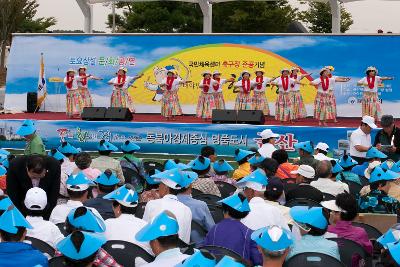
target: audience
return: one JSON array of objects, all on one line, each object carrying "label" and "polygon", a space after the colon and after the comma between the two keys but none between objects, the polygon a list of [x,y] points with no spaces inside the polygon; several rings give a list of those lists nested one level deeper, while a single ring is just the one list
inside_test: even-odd
[{"label": "audience", "polygon": [[248,159],[249,165],[250,163],[251,171],[252,171],[256,170],[260,165],[266,158],[261,156],[257,151],[252,157]]},{"label": "audience", "polygon": [[16,132],[16,134],[22,136],[26,141],[26,146],[24,151],[24,155],[28,156],[29,155],[46,155],[45,148],[45,147],[41,138],[37,133],[37,130],[35,124],[32,120],[25,120],[21,126],[20,126]]},{"label": "audience", "polygon": [[276,146],[275,148],[275,142],[277,137],[278,139],[279,135],[274,133],[269,129],[265,129],[258,135],[262,137],[261,138],[262,145],[258,150],[258,152],[262,157],[267,158],[271,158],[273,152],[277,150]]},{"label": "audience", "polygon": [[248,161],[255,153],[255,152],[247,150],[240,149],[236,149],[234,155],[235,160],[238,164],[239,165],[237,169],[233,172],[233,174],[232,178],[236,180],[236,181],[251,173],[251,169],[250,164]]},{"label": "audience", "polygon": [[384,153],[380,152],[377,148],[373,147],[371,147],[367,152],[366,154],[365,161],[361,164],[354,167],[353,166],[352,172],[358,175],[363,176],[364,176],[365,171],[368,167],[369,164],[375,161],[379,162],[380,163],[382,159],[386,159],[387,157]]},{"label": "audience", "polygon": [[69,177],[77,167],[75,163],[75,157],[79,152],[79,150],[67,142],[63,142],[57,149],[58,151],[64,155],[64,157],[63,161],[61,165],[61,171],[66,173]]},{"label": "audience", "polygon": [[298,166],[299,165],[308,165],[312,167],[316,170],[319,161],[313,157],[313,154],[314,150],[312,142],[308,141],[304,142],[301,142],[294,145],[294,148],[297,149],[300,159],[296,162]]},{"label": "audience", "polygon": [[219,197],[221,196],[221,194],[218,187],[215,183],[214,181],[208,174],[210,170],[211,166],[211,160],[202,156],[199,156],[194,160],[189,163],[189,165],[192,171],[198,174],[198,179],[194,182],[192,188],[201,191],[202,193],[207,194],[215,195]]},{"label": "audience", "polygon": [[208,173],[209,176],[213,177],[215,174],[213,167],[213,163],[215,163],[217,159],[217,155],[214,147],[210,146],[203,146],[200,153],[200,156],[202,156],[205,158],[206,158],[210,159],[211,165],[210,169]]},{"label": "audience", "polygon": [[232,166],[226,161],[222,159],[221,160],[215,161],[212,166],[215,173],[212,177],[212,179],[216,182],[224,182],[235,185],[236,183],[236,181],[228,177],[228,172],[232,171],[234,170]]},{"label": "audience", "polygon": [[265,192],[264,191],[265,202],[270,205],[274,206],[279,209],[285,220],[285,223],[288,224],[292,222],[292,219],[289,213],[290,212],[290,208],[280,204],[279,200],[283,198],[284,192],[284,186],[282,180],[276,177],[271,177],[273,178],[268,178],[268,184],[267,184]]},{"label": "audience", "polygon": [[125,143],[121,146],[121,150],[123,153],[123,157],[119,158],[120,164],[122,168],[127,168],[133,171],[138,174],[137,176],[129,177],[125,177],[127,183],[129,183],[133,185],[136,190],[142,191],[143,189],[143,182],[142,178],[144,178],[145,174],[144,168],[142,160],[134,156],[134,153],[140,149],[140,147],[132,142],[128,140],[124,142]]},{"label": "audience", "polygon": [[294,199],[309,199],[319,203],[323,200],[323,196],[322,192],[318,189],[310,185],[311,182],[315,175],[315,170],[311,166],[307,165],[300,165],[297,171],[292,171],[292,174],[297,174],[296,180],[296,184],[287,184],[286,199],[287,202]]},{"label": "audience", "polygon": [[[57,204],[61,204],[66,202],[68,198],[68,195],[66,185],[66,179],[67,181],[69,175],[61,168],[60,179],[60,187],[59,194],[57,202]],[[63,161],[64,163],[65,156],[56,149],[51,149],[53,150],[49,151],[48,156],[52,157],[58,161],[62,167]]]},{"label": "audience", "polygon": [[157,169],[153,169],[148,171],[145,175],[145,185],[144,190],[141,194],[140,197],[140,201],[141,203],[150,201],[151,200],[159,199],[160,197],[158,189],[159,185],[159,181],[155,181],[151,176],[161,172]]},{"label": "audience", "polygon": [[366,115],[362,117],[360,126],[356,130],[351,133],[350,140],[350,156],[360,164],[364,163],[364,162],[368,161],[366,155],[367,151],[371,148],[371,136],[370,134],[373,129],[377,128],[374,118]]},{"label": "audience", "polygon": [[92,160],[90,154],[86,152],[82,152],[78,154],[77,154],[75,158],[75,163],[77,167],[73,172],[73,174],[78,174],[76,173],[82,172],[87,177],[92,180],[95,180],[102,173],[100,170],[96,169],[90,167],[92,162]]},{"label": "audience", "polygon": [[325,160],[331,160],[331,158],[327,157],[327,155],[329,151],[329,147],[326,143],[320,142],[316,145],[314,152],[314,158],[320,161]]},{"label": "audience", "polygon": [[374,146],[375,146],[387,155],[389,159],[396,161],[400,160],[400,128],[396,127],[394,119],[392,115],[382,115],[380,123],[382,129],[378,131],[375,137],[374,142]]},{"label": "audience", "polygon": [[321,191],[321,192],[330,194],[334,196],[344,192],[349,192],[349,188],[348,185],[340,181],[336,181],[336,179],[332,174],[332,165],[330,161],[324,160],[320,161],[317,167],[316,171],[317,175],[319,178],[315,181],[311,182],[310,185],[316,188]]},{"label": "audience", "polygon": [[298,170],[298,166],[291,163],[289,163],[289,158],[288,154],[285,150],[281,149],[278,150],[274,151],[272,154],[272,159],[275,159],[278,163],[279,165],[276,172],[276,177],[283,179],[292,178],[296,178],[296,175],[295,175],[290,172]]},{"label": "audience", "polygon": [[339,164],[343,169],[343,170],[339,176],[337,176],[337,179],[343,182],[348,181],[354,182],[359,184],[361,185],[362,184],[359,176],[351,171],[353,167],[357,165],[358,163],[348,155],[343,155],[339,160],[338,162]]}]

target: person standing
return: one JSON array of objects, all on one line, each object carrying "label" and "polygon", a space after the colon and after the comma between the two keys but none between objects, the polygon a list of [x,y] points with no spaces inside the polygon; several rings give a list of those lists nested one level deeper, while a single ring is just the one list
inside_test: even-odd
[{"label": "person standing", "polygon": [[35,124],[33,121],[29,120],[25,120],[18,130],[17,129],[16,134],[24,137],[27,143],[24,151],[24,155],[30,155],[35,154],[42,155],[46,155],[45,148],[45,147],[41,138],[37,133]]},{"label": "person standing", "polygon": [[264,74],[265,73],[263,69],[257,69],[255,72],[256,76],[252,81],[255,85],[253,91],[253,95],[252,102],[254,111],[255,110],[259,110],[263,111],[264,116],[269,116],[270,113],[269,108],[268,101],[266,97],[266,89],[267,85],[272,79],[268,77],[265,77]]},{"label": "person standing", "polygon": [[234,93],[238,93],[236,98],[235,107],[234,109],[238,111],[239,110],[251,110],[252,108],[252,104],[251,91],[253,88],[255,84],[250,80],[250,76],[251,76],[250,72],[246,70],[244,70],[241,74],[241,80],[235,83],[234,88]]},{"label": "person standing", "polygon": [[259,135],[261,137],[262,145],[258,150],[259,153],[262,157],[267,158],[271,158],[273,152],[277,150],[277,149],[275,146],[276,137],[277,138],[281,135],[273,133],[272,130],[268,129],[264,129]]},{"label": "person standing", "polygon": [[220,85],[217,82],[211,78],[211,72],[209,71],[204,71],[202,75],[203,79],[199,82],[199,88],[201,89],[201,93],[199,97],[196,111],[197,117],[205,119],[210,119],[212,115],[212,111],[215,107],[215,102],[214,98],[213,89],[212,87]]},{"label": "person standing", "polygon": [[333,111],[336,116],[335,117],[334,123],[337,123],[337,106],[336,97],[334,92],[335,88],[336,80],[340,80],[342,82],[346,82],[350,80],[350,78],[346,77],[341,77],[335,76],[332,74],[334,70],[335,70],[333,66],[325,66],[325,68],[329,70],[328,78],[334,78],[334,81],[331,83],[330,84],[328,92],[330,100],[330,101],[332,104]]},{"label": "person standing", "polygon": [[87,67],[85,66],[80,66],[78,69],[78,74],[75,78],[77,81],[79,93],[80,93],[83,101],[83,107],[93,107],[93,101],[90,92],[88,88],[88,80],[92,79],[93,80],[103,80],[90,74],[86,74]]},{"label": "person standing", "polygon": [[291,84],[291,98],[293,110],[293,116],[294,120],[302,119],[307,117],[307,113],[305,107],[305,106],[300,90],[300,81],[305,77],[311,75],[309,74],[300,74],[299,76],[300,68],[296,67],[292,67],[290,70],[290,78],[295,80],[299,83]]},{"label": "person standing", "polygon": [[64,79],[64,84],[66,87],[67,92],[66,97],[66,113],[68,117],[68,118],[72,118],[76,117],[79,118],[82,112],[83,106],[84,108],[84,103],[81,95],[79,90],[78,89],[78,85],[77,80],[75,76],[75,70],[71,69],[70,69],[66,72],[66,76]]},{"label": "person standing", "polygon": [[381,110],[380,102],[378,96],[378,88],[382,83],[382,81],[387,80],[393,80],[393,77],[384,77],[378,76],[378,71],[375,67],[371,66],[366,69],[366,76],[357,82],[357,86],[364,86],[363,92],[362,105],[362,116],[368,115],[372,117],[379,122]]},{"label": "person standing", "polygon": [[374,142],[374,146],[375,146],[387,155],[389,159],[391,159],[396,162],[400,160],[400,129],[395,126],[394,119],[392,115],[383,115],[380,122],[382,129],[377,132]]},{"label": "person standing", "polygon": [[215,104],[215,109],[225,109],[225,103],[223,95],[223,91],[222,88],[225,83],[230,82],[234,82],[235,79],[233,77],[229,79],[225,79],[221,78],[221,73],[217,70],[213,72],[212,80],[213,79],[218,83],[213,85],[213,92]]},{"label": "person standing", "polygon": [[361,124],[358,129],[352,132],[350,139],[350,156],[360,164],[361,164],[367,161],[366,154],[368,150],[372,147],[371,142],[371,136],[370,134],[373,129],[377,128],[374,117],[369,116],[365,115],[362,119]]},{"label": "person standing", "polygon": [[281,70],[281,76],[275,79],[270,84],[278,87],[278,96],[276,100],[275,109],[275,120],[279,120],[281,123],[289,121],[291,122],[294,118],[292,102],[290,91],[291,86],[299,82],[289,77],[289,69],[285,68]]}]

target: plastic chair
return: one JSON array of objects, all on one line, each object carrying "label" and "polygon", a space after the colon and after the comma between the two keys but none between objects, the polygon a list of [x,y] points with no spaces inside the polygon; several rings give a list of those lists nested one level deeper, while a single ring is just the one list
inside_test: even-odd
[{"label": "plastic chair", "polygon": [[39,239],[27,236],[26,235],[24,242],[25,243],[32,245],[35,248],[40,251],[49,259],[55,256],[55,249],[47,243]]},{"label": "plastic chair", "polygon": [[347,266],[353,266],[353,257],[358,257],[359,263],[357,266],[363,266],[372,267],[372,258],[364,249],[361,245],[351,240],[343,238],[327,238],[330,240],[334,241],[338,244],[341,261]]},{"label": "plastic chair", "polygon": [[345,182],[349,187],[350,195],[351,193],[354,197],[355,196],[359,195],[360,192],[363,187],[363,186],[353,181],[345,181]]},{"label": "plastic chair", "polygon": [[138,257],[149,263],[153,261],[154,257],[144,250],[144,249],[137,245],[129,242],[117,240],[110,240],[103,245],[103,249],[107,251],[117,262],[123,266],[128,267],[135,267],[135,261]]},{"label": "plastic chair", "polygon": [[125,179],[125,183],[133,185],[135,189],[138,193],[141,193],[143,191],[144,187],[144,178],[135,170],[134,169],[122,166],[122,171]]},{"label": "plastic chair", "polygon": [[229,256],[238,261],[240,261],[242,260],[241,256],[237,253],[227,248],[219,246],[207,245],[205,246],[200,246],[199,249],[203,249],[207,250],[212,254],[214,255],[217,261],[220,261],[225,255],[228,256]]},{"label": "plastic chair", "polygon": [[335,258],[326,254],[312,252],[309,252],[305,253],[301,253],[294,256],[287,260],[283,266],[286,267],[341,267],[347,267],[344,264]]},{"label": "plastic chair", "polygon": [[207,205],[215,223],[217,224],[218,223],[224,219],[223,211],[221,206],[217,205],[207,204],[209,205]]},{"label": "plastic chair", "polygon": [[61,233],[65,236],[66,236],[68,235],[66,229],[65,223],[59,223],[55,225],[59,228],[59,229]]},{"label": "plastic chair", "polygon": [[144,214],[145,209],[147,202],[141,202],[140,204],[139,202],[136,208],[136,211],[135,216],[138,218],[142,219]]},{"label": "plastic chair", "polygon": [[333,195],[328,193],[323,193],[323,201],[335,200],[337,198]]},{"label": "plastic chair", "polygon": [[207,230],[201,225],[197,222],[193,220],[192,219],[191,226],[191,230],[190,241],[191,243],[196,242],[198,242],[204,240],[207,234]]},{"label": "plastic chair", "polygon": [[63,256],[59,256],[57,257],[51,258],[48,263],[49,263],[49,267],[66,267],[67,265],[65,261],[65,257]]},{"label": "plastic chair", "polygon": [[369,239],[371,240],[375,240],[379,238],[382,234],[378,229],[371,225],[359,222],[352,222],[353,227],[354,226],[363,228],[367,233]]},{"label": "plastic chair", "polygon": [[298,199],[292,199],[287,202],[286,202],[285,206],[290,207],[290,208],[296,206],[303,206],[318,207],[322,207],[321,204],[313,200],[300,198]]},{"label": "plastic chair", "polygon": [[209,204],[216,205],[218,201],[220,201],[222,198],[215,195],[207,194],[201,193],[203,194],[196,195],[192,197],[199,200],[201,200],[207,203],[207,205]]},{"label": "plastic chair", "polygon": [[192,197],[196,198],[194,197],[202,194],[203,194],[200,190],[192,188],[192,194],[191,192]]},{"label": "plastic chair", "polygon": [[236,190],[237,188],[233,185],[226,182],[220,181],[216,181],[215,183],[218,187],[220,191],[222,199],[228,197],[233,194]]}]

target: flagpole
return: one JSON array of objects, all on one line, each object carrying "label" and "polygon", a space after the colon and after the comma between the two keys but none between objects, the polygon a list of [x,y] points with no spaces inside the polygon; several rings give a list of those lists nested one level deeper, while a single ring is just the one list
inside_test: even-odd
[{"label": "flagpole", "polygon": [[47,87],[45,79],[44,60],[44,56],[42,51],[41,55],[40,66],[40,71],[38,85],[38,91],[43,90],[44,90],[43,96],[38,96],[37,100],[38,99],[37,103],[34,113],[35,114],[39,109],[43,102],[44,103],[47,96]]}]

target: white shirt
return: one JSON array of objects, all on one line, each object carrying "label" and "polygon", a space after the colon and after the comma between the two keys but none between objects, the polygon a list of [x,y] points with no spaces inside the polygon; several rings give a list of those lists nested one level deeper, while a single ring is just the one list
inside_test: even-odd
[{"label": "white shirt", "polygon": [[[374,86],[371,90],[368,85],[364,86],[364,92],[376,92],[378,91],[378,87],[382,82],[382,80],[380,76],[375,76],[375,79]],[[368,84],[368,82],[367,77],[365,77],[358,81],[359,82],[357,83]],[[371,76],[370,81],[372,81],[372,77]]]},{"label": "white shirt", "polygon": [[279,209],[285,220],[285,223],[288,224],[293,222],[293,220],[291,216],[290,215],[290,208],[273,201],[265,200],[266,203],[272,206],[274,206]]},{"label": "white shirt", "polygon": [[250,81],[255,84],[254,91],[255,92],[265,92],[267,84],[272,80],[272,79],[268,77],[264,77],[263,75],[262,86],[261,84],[261,89],[258,89],[257,86],[257,82],[256,80],[258,79],[254,78],[253,80]]},{"label": "white shirt", "polygon": [[280,210],[276,207],[269,204],[265,202],[265,200],[260,197],[254,197],[249,201],[250,210],[249,214],[245,218],[241,219],[242,223],[252,230],[256,230],[265,227],[269,226],[276,225],[289,230],[289,228],[284,217]]},{"label": "white shirt", "polygon": [[[235,87],[238,87],[240,90],[240,92],[244,92],[242,80],[239,81],[235,83]],[[244,83],[248,92],[250,93],[250,90],[252,86],[253,88],[256,84],[252,81],[250,79],[250,88],[247,88],[247,83],[248,85],[247,81]]]},{"label": "white shirt", "polygon": [[[70,211],[75,208],[83,206],[82,202],[73,200],[68,200],[67,203],[56,205],[52,211],[50,217],[49,221],[55,224],[61,223],[65,223],[67,217]],[[91,210],[92,210],[95,215],[102,219],[102,217],[99,213],[95,208],[87,208]]]},{"label": "white shirt", "polygon": [[331,84],[334,84],[335,82],[335,78],[331,77],[333,78],[328,78],[329,82],[329,84],[327,90],[324,90],[322,86],[322,82],[321,78],[318,78],[312,81],[311,84],[314,85],[318,86],[318,92],[327,93],[328,93],[329,89],[331,88]]},{"label": "white shirt", "polygon": [[222,90],[223,84],[227,83],[228,80],[226,79],[220,79],[219,82],[218,90],[215,90],[213,86],[212,89],[215,94],[216,93],[222,92]]},{"label": "white shirt", "polygon": [[315,155],[314,156],[315,159],[320,161],[327,160],[329,161],[333,159],[329,157],[328,157],[322,153],[319,153]]},{"label": "white shirt", "polygon": [[[181,81],[182,83],[182,79],[178,78],[175,78],[172,84],[170,92],[171,91],[177,91],[179,89],[180,83]],[[167,83],[167,78],[164,78],[161,83],[161,85],[166,85]],[[167,89],[164,90],[168,91]]]},{"label": "white shirt", "polygon": [[283,78],[279,77],[275,79],[273,83],[278,86],[279,90],[279,92],[284,92],[286,93],[291,91],[291,85],[295,84],[296,82],[297,81],[292,78],[288,77],[288,87],[286,91],[283,87],[282,79]]},{"label": "white shirt", "polygon": [[64,160],[62,164],[61,165],[61,171],[67,174],[68,176],[72,174],[73,172],[77,167],[75,163],[76,162],[71,161],[67,158],[64,158]]},{"label": "white shirt", "polygon": [[[78,84],[76,79],[75,76],[72,82],[72,87],[70,88],[66,87],[67,90],[74,90],[78,89]],[[67,81],[67,77],[64,77],[64,85]]]},{"label": "white shirt", "polygon": [[203,83],[204,79],[200,80],[199,84],[199,88],[200,88],[201,92],[210,94],[215,92],[214,87],[213,89],[213,85],[215,85],[219,83],[216,80],[212,79],[210,79],[210,83],[208,89],[208,90],[209,91],[205,92],[206,89],[201,87],[200,86],[203,86]]},{"label": "white shirt", "polygon": [[[125,78],[124,85],[123,83],[122,87],[123,88],[114,86],[114,89],[118,90],[119,89],[124,89],[126,90],[132,81],[133,80],[136,78],[131,76],[126,76]],[[118,77],[113,77],[115,78],[110,79],[108,83],[114,83],[112,84],[118,83]]]},{"label": "white shirt", "polygon": [[[294,83],[292,87],[292,84],[290,87],[291,91],[295,92],[296,91],[300,91],[300,84]],[[301,78],[300,80],[301,76],[299,75],[298,74],[296,78],[290,77],[296,81],[300,82]]]},{"label": "white shirt", "polygon": [[310,183],[310,185],[320,190],[321,192],[330,194],[335,196],[341,193],[348,192],[349,192],[349,188],[348,185],[340,181],[333,181],[329,178],[319,178],[319,179]]},{"label": "white shirt", "polygon": [[258,150],[259,154],[263,157],[267,158],[271,158],[273,152],[277,150],[277,148],[273,145],[269,143],[265,143],[267,144],[263,144]]},{"label": "white shirt", "polygon": [[27,215],[26,220],[32,225],[33,229],[27,229],[27,236],[39,239],[45,242],[54,248],[55,248],[57,243],[64,238],[63,234],[62,234],[57,226],[53,223],[49,221],[44,220],[43,217],[34,217],[28,216]]},{"label": "white shirt", "polygon": [[143,267],[173,267],[180,263],[184,260],[189,257],[189,255],[181,253],[179,248],[174,248],[165,251],[161,253],[156,257],[154,261],[148,264],[142,265],[140,266]]},{"label": "white shirt", "polygon": [[355,146],[358,145],[369,147],[371,146],[371,136],[370,134],[366,134],[359,128],[352,132],[352,133],[350,137],[350,156],[354,156],[358,157],[365,158],[367,152],[360,152],[356,150]]},{"label": "white shirt", "polygon": [[77,87],[88,88],[88,84],[89,80],[94,79],[91,77],[87,77],[86,80],[86,85],[83,85],[82,83],[82,79],[84,79],[80,77],[82,76],[76,75],[75,78],[77,80],[77,84],[79,86]]},{"label": "white shirt", "polygon": [[112,218],[105,220],[106,229],[105,236],[108,240],[120,240],[125,241],[136,244],[144,249],[148,252],[153,255],[149,242],[140,242],[135,239],[136,233],[140,231],[143,227],[147,225],[147,222],[141,219],[129,214],[122,214],[117,218]]},{"label": "white shirt", "polygon": [[333,79],[332,83],[330,80],[329,89],[327,90],[331,91],[334,91],[336,83],[336,78],[339,76],[332,76],[331,78]]},{"label": "white shirt", "polygon": [[169,194],[162,197],[164,198],[149,201],[146,206],[143,218],[146,222],[149,222],[163,211],[167,210],[175,215],[179,226],[179,233],[178,231],[179,236],[184,242],[189,243],[190,239],[191,228],[192,214],[190,208],[178,201],[177,196]]}]

